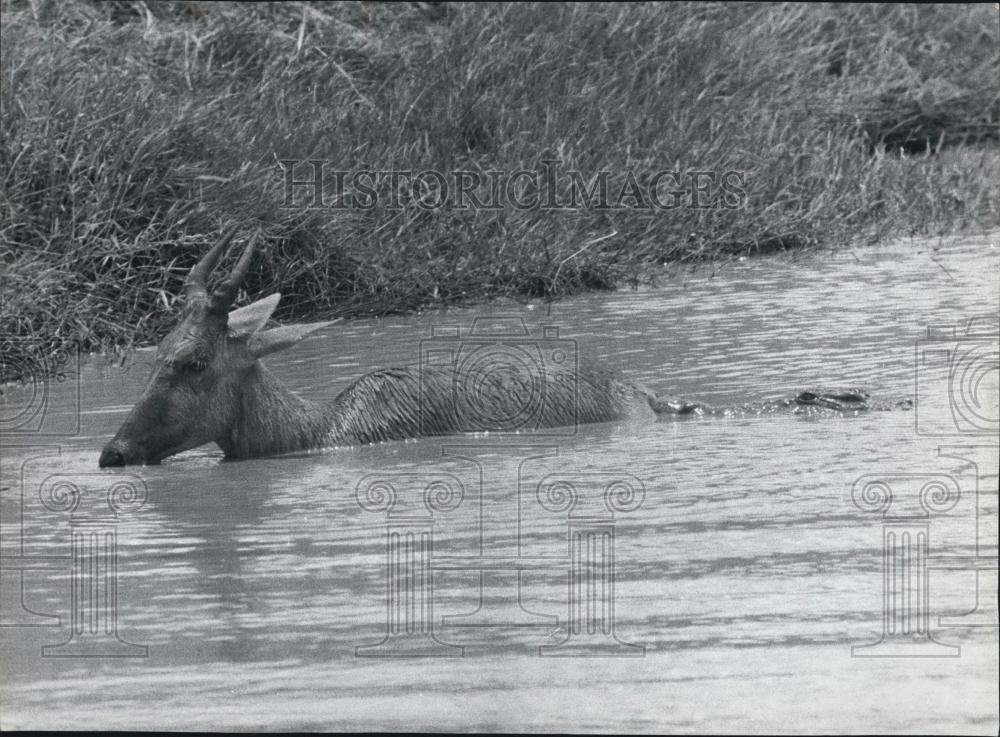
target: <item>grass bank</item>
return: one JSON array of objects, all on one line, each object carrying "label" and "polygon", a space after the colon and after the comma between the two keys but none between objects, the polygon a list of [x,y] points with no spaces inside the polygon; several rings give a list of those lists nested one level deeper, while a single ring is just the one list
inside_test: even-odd
[{"label": "grass bank", "polygon": [[[390,312],[501,295],[561,296],[581,289],[610,288],[640,281],[651,264],[843,243],[854,238],[959,232],[997,227],[1000,183],[997,14],[994,6],[701,4],[579,5],[384,4],[63,2],[3,0],[0,230],[2,351],[7,356],[77,343],[86,350],[105,350],[156,339],[176,317],[182,276],[224,225],[236,220],[263,231],[264,248],[254,263],[241,302],[281,289],[280,320]],[[738,206],[645,207],[633,196],[610,208],[426,207],[426,202],[376,203],[374,207],[286,207],[280,160],[326,160],[339,171],[538,172],[548,159],[588,180],[607,171],[613,199],[632,174],[643,188],[657,172],[743,172]]]}]

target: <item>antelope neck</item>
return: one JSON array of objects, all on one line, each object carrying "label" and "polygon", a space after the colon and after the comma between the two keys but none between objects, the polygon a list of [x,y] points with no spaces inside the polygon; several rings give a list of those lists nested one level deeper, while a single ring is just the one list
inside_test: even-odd
[{"label": "antelope neck", "polygon": [[332,408],[300,398],[288,389],[258,361],[241,387],[235,420],[224,436],[216,441],[228,458],[250,458],[322,447],[332,439],[336,422]]}]

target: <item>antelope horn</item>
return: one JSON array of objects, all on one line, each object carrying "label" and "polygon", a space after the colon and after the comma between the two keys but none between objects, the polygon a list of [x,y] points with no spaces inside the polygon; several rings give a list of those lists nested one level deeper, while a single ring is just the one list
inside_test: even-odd
[{"label": "antelope horn", "polygon": [[219,285],[213,292],[211,300],[211,310],[216,313],[227,314],[231,305],[248,270],[253,256],[256,245],[261,233],[258,229],[248,243],[230,276]]},{"label": "antelope horn", "polygon": [[190,271],[185,282],[185,293],[188,301],[207,298],[207,280],[222,254],[234,236],[239,226],[237,223],[225,231],[221,238],[202,258]]}]

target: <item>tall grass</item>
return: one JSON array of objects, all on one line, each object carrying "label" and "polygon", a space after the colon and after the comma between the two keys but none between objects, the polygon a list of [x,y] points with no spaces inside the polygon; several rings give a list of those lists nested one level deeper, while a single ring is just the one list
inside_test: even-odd
[{"label": "tall grass", "polygon": [[[499,295],[557,296],[640,281],[651,264],[776,248],[831,246],[853,239],[995,228],[1000,198],[998,32],[995,8],[985,6],[730,4],[550,4],[65,2],[3,0],[0,231],[3,301],[0,310],[4,354],[32,343],[44,351],[73,342],[96,351],[154,339],[176,318],[182,276],[224,224],[238,220],[263,231],[265,246],[254,263],[242,301],[281,289],[280,319],[386,312]],[[325,159],[341,170],[534,170],[548,157],[588,176],[607,169],[617,183],[631,170],[640,178],[659,170],[745,171],[749,196],[745,207],[599,210],[439,209],[282,208],[281,159]]]}]

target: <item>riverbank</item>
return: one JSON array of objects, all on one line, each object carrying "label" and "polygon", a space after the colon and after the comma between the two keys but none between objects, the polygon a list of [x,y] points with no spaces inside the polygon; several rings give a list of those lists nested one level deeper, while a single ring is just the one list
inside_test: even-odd
[{"label": "riverbank", "polygon": [[[843,244],[865,232],[871,241],[908,235],[978,232],[1000,225],[1000,161],[996,137],[1000,108],[994,78],[1000,45],[993,7],[784,5],[492,6],[415,3],[394,4],[26,3],[4,1],[1,161],[6,175],[0,192],[3,356],[43,356],[70,345],[104,351],[157,339],[176,318],[182,277],[224,225],[238,220],[264,235],[240,302],[281,290],[280,321],[388,313],[503,296],[560,297],[574,292],[640,284],[656,265]],[[397,203],[385,178],[372,178],[373,197],[364,200],[364,179],[337,193],[337,173],[437,172],[454,186],[475,174],[474,206],[427,200],[428,174]],[[326,161],[321,207],[303,185],[289,186],[279,161]],[[494,199],[493,173],[532,172]],[[298,166],[293,179],[310,179],[309,165]],[[598,189],[606,171],[607,198]]]}]

